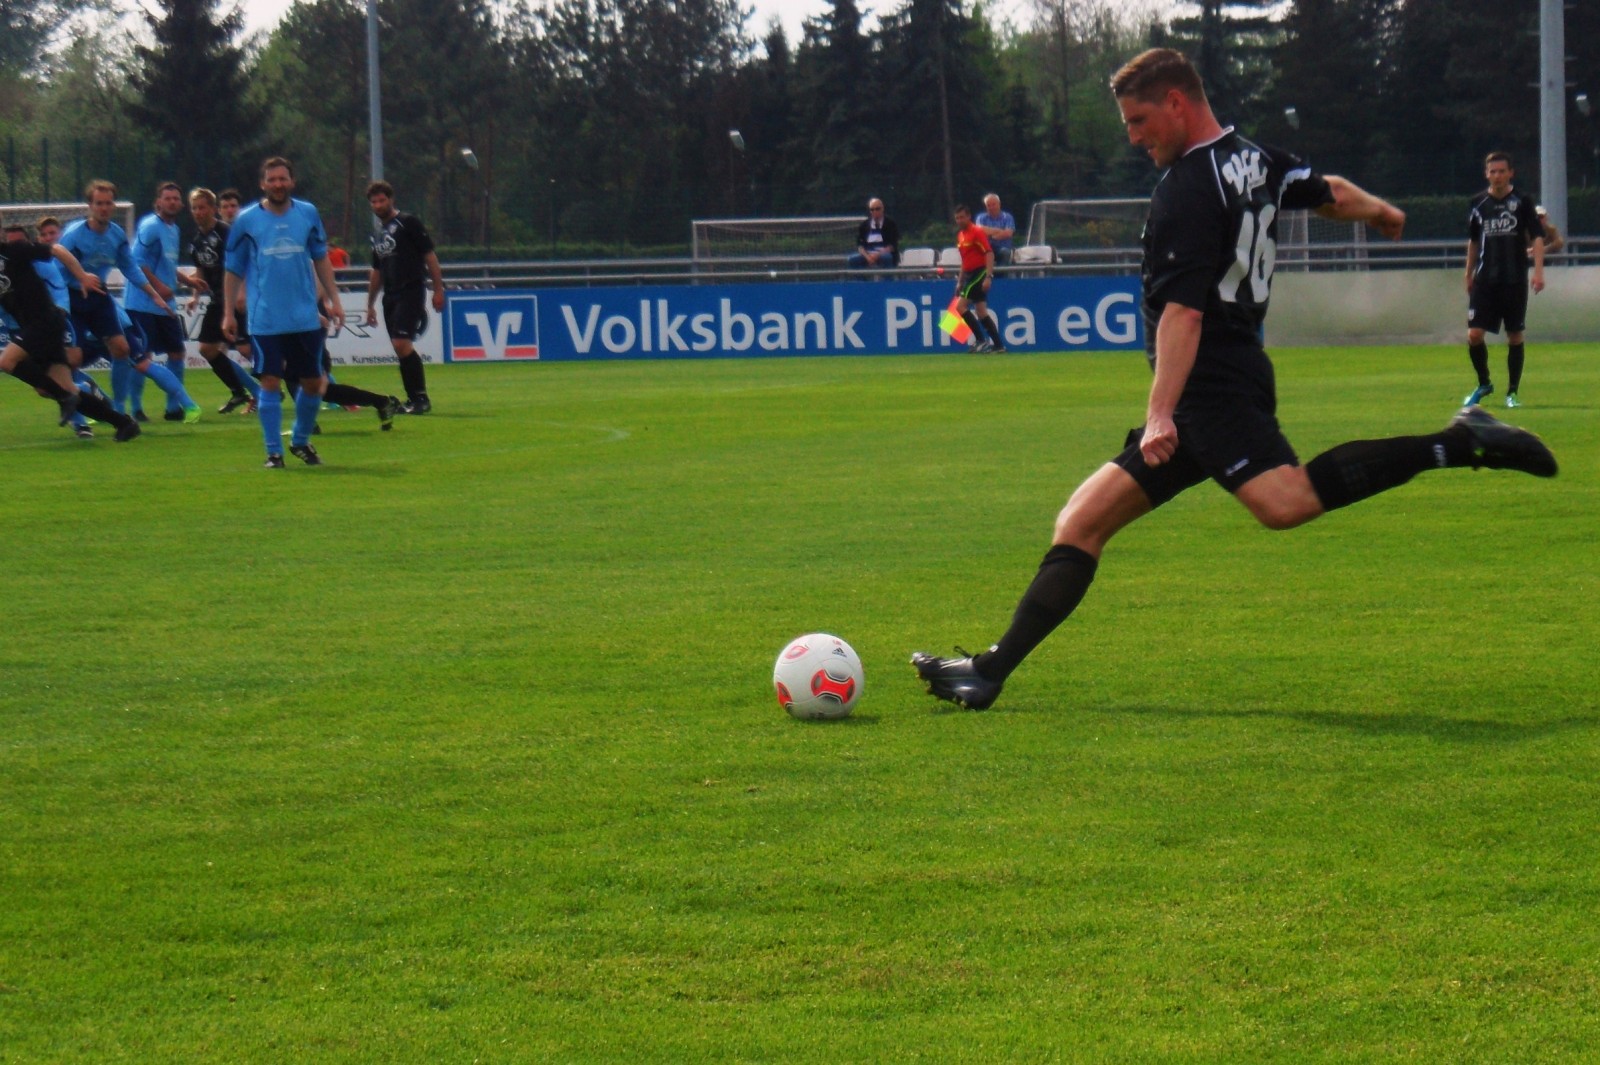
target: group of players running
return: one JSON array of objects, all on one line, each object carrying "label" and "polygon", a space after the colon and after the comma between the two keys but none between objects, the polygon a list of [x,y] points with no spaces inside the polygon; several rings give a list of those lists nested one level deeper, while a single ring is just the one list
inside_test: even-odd
[{"label": "group of players running", "polygon": [[[140,220],[132,240],[114,219],[117,189],[110,181],[92,180],[85,191],[88,214],[66,225],[51,215],[37,220],[32,238],[24,225],[8,224],[0,248],[0,324],[6,334],[0,367],[59,405],[60,424],[91,440],[90,418],[112,425],[119,443],[141,435],[144,380],[153,380],[166,396],[166,420],[196,423],[203,412],[184,386],[186,343],[177,305],[179,285],[190,289],[189,311],[209,296],[198,330],[198,349],[229,394],[219,413],[258,413],[268,432],[266,405],[281,410],[280,382],[297,402],[304,381],[315,404],[374,409],[386,431],[397,415],[431,412],[423,362],[413,343],[427,326],[425,275],[432,281],[434,311],[443,311],[445,285],[431,239],[418,218],[395,209],[393,187],[376,180],[367,191],[375,217],[366,324],[376,324],[378,294],[382,292],[385,322],[399,365],[406,401],[332,381],[323,338],[343,325],[343,312],[327,261],[328,243],[315,207],[292,197],[294,171],[279,157],[262,166],[262,199],[241,211],[239,192],[195,187],[186,197],[195,228],[188,247],[194,270],[180,270],[178,218],[185,202],[180,186],[168,180],[157,187],[152,212]],[[302,326],[308,292],[315,330],[296,330],[302,357],[285,360],[275,332],[252,337],[246,325],[253,317],[272,326],[284,309]],[[110,363],[110,397],[83,370],[102,358]],[[279,413],[267,442],[268,468],[282,467]],[[125,298],[119,301],[106,287],[113,267],[126,279]],[[310,464],[321,464],[313,446],[297,439],[291,451]],[[285,245],[284,217],[298,222],[294,246]],[[252,363],[250,372],[226,354],[230,346]],[[313,414],[306,432],[318,433]]]}]

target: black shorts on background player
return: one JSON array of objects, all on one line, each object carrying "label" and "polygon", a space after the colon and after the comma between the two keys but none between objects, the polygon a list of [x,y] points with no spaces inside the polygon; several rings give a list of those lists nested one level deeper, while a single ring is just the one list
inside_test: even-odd
[{"label": "black shorts on background player", "polygon": [[1507,333],[1522,333],[1525,329],[1529,292],[1526,282],[1509,284],[1493,283],[1475,283],[1469,297],[1468,326],[1498,335],[1503,329]]},{"label": "black shorts on background player", "polygon": [[414,340],[425,333],[428,322],[425,290],[419,286],[391,293],[386,287],[382,300],[383,317],[387,334],[392,339]]}]

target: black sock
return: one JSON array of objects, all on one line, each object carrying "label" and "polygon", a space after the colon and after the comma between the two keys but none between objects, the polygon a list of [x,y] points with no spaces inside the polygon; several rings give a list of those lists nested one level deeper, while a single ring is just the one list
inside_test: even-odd
[{"label": "black sock", "polygon": [[986,314],[981,321],[984,328],[996,346],[1004,346],[996,321],[992,314]]},{"label": "black sock", "polygon": [[1404,484],[1417,474],[1429,469],[1471,466],[1473,456],[1471,440],[1466,428],[1454,427],[1435,434],[1349,442],[1337,446],[1313,458],[1305,468],[1324,510],[1329,511],[1343,507]]},{"label": "black sock", "polygon": [[1509,381],[1508,394],[1517,392],[1519,387],[1525,360],[1525,346],[1522,342],[1508,345],[1508,369]]},{"label": "black sock", "polygon": [[1079,548],[1067,545],[1055,545],[1047,552],[1034,579],[1020,600],[1010,626],[993,650],[975,656],[974,665],[980,674],[990,680],[1005,680],[1030,653],[1074,611],[1093,581],[1099,561]]},{"label": "black sock", "polygon": [[237,366],[225,356],[220,355],[215,359],[209,361],[209,366],[217,377],[233,395],[240,395],[245,393]]},{"label": "black sock", "polygon": [[354,406],[377,407],[387,402],[387,397],[349,385],[337,383],[329,383],[323,395],[323,400],[342,406]]},{"label": "black sock", "polygon": [[65,389],[50,377],[45,369],[31,358],[27,357],[21,360],[10,373],[15,377],[32,387],[43,391],[52,399],[58,401],[72,397],[72,393]]},{"label": "black sock", "polygon": [[104,397],[80,391],[77,407],[79,412],[94,420],[105,422],[120,429],[134,420],[128,416],[118,412],[114,408]]},{"label": "black sock", "polygon": [[1481,342],[1476,344],[1469,344],[1469,356],[1478,379],[1479,387],[1486,387],[1490,385],[1488,348],[1486,344]]},{"label": "black sock", "polygon": [[961,317],[971,330],[975,339],[982,339],[984,332],[982,325],[970,307],[967,311],[962,312]]},{"label": "black sock", "polygon": [[413,400],[426,395],[425,369],[421,355],[414,351],[409,355],[399,357],[399,368],[404,388],[408,398]]}]

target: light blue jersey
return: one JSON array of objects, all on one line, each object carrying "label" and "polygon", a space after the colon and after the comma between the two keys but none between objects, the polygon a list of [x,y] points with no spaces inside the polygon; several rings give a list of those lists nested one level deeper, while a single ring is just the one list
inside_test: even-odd
[{"label": "light blue jersey", "polygon": [[35,270],[48,289],[52,302],[63,311],[70,311],[70,300],[68,286],[68,276],[66,266],[58,260],[53,258],[47,261],[41,261],[34,264]]},{"label": "light blue jersey", "polygon": [[252,336],[268,336],[321,330],[316,279],[312,263],[326,257],[326,235],[317,209],[308,202],[291,198],[284,214],[277,214],[259,203],[243,210],[236,218],[230,230],[225,258],[226,270],[246,280],[247,311]]},{"label": "light blue jersey", "polygon": [[118,223],[110,222],[104,232],[96,232],[87,224],[87,220],[79,218],[68,224],[57,243],[73,254],[87,272],[105,282],[112,268],[118,268],[127,280],[130,289],[144,282],[143,275],[134,264],[126,233]]},{"label": "light blue jersey", "polygon": [[[132,251],[132,259],[136,270],[146,268],[171,291],[176,291],[179,248],[179,230],[175,223],[163,221],[159,215],[153,213],[144,217],[138,225]],[[164,310],[131,277],[125,293],[127,310],[153,314],[165,314]],[[144,280],[142,272],[137,277]]]}]

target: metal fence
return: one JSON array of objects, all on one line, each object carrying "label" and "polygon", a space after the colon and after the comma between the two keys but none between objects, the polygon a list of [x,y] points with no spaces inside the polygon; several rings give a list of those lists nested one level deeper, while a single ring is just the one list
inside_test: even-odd
[{"label": "metal fence", "polygon": [[[952,271],[904,266],[891,270],[864,270],[847,268],[843,255],[766,256],[723,259],[713,265],[684,258],[606,259],[505,262],[454,262],[443,265],[447,285],[454,289],[675,284],[869,281],[875,278],[915,279],[954,278]],[[1279,244],[1276,257],[1277,271],[1314,272],[1408,269],[1465,269],[1465,240],[1439,241],[1368,242],[1360,244]],[[1142,253],[1137,247],[1056,250],[1056,262],[997,267],[998,276],[1128,275],[1139,272]],[[1547,266],[1600,265],[1600,237],[1569,238],[1562,252],[1547,257]],[[341,283],[354,288],[366,285],[366,268],[340,271]]]}]

